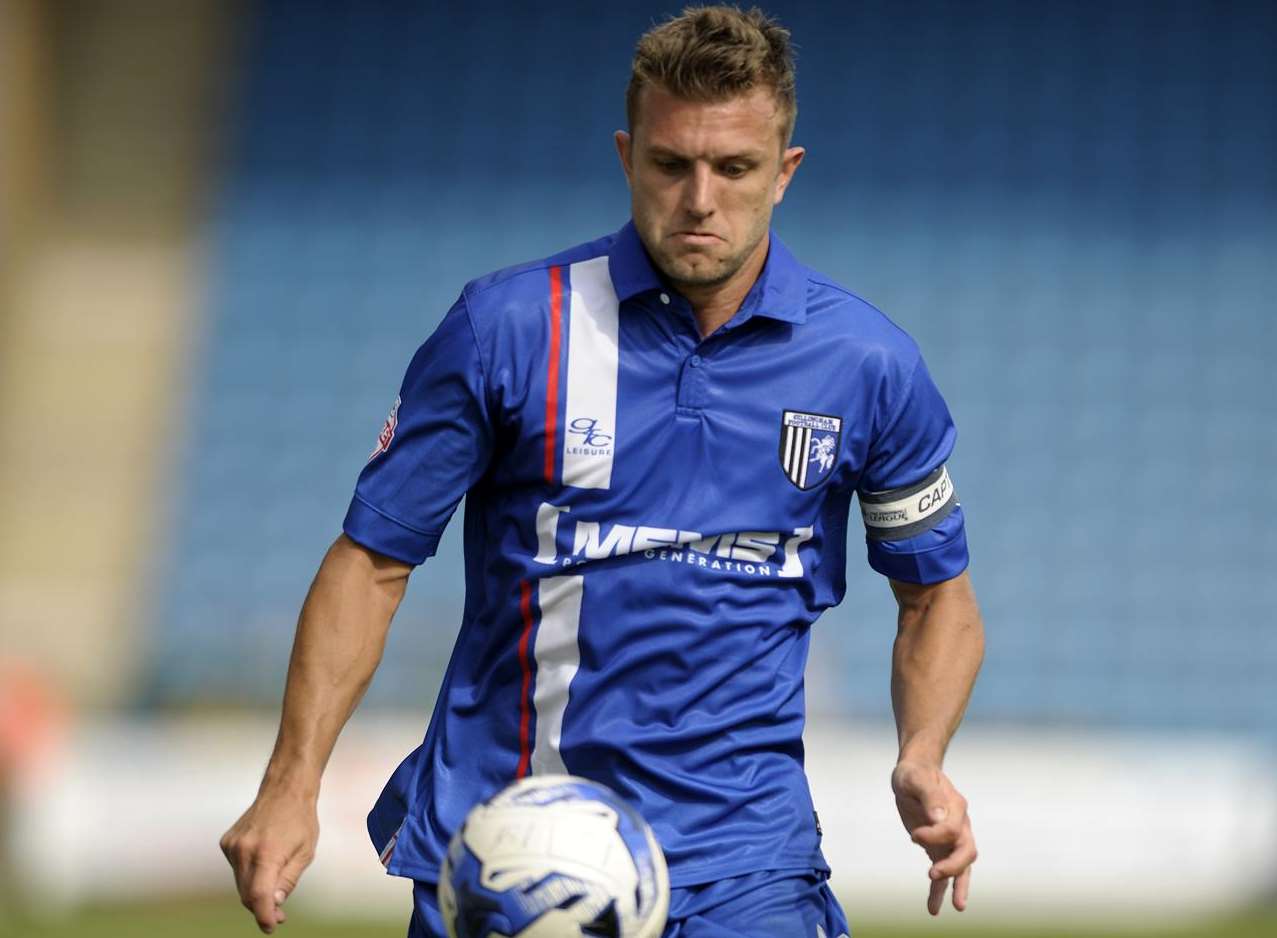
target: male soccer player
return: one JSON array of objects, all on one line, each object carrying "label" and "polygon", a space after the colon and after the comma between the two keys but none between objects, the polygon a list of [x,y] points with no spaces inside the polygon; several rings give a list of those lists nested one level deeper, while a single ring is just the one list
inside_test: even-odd
[{"label": "male soccer player", "polygon": [[390,872],[417,880],[410,936],[444,936],[433,893],[446,843],[472,805],[527,773],[569,772],[605,782],[634,803],[654,827],[669,861],[673,893],[667,938],[837,938],[848,926],[828,886],[820,830],[802,767],[803,677],[811,623],[844,596],[845,530],[853,494],[858,492],[871,565],[889,578],[900,609],[891,683],[901,750],[891,779],[904,827],[931,857],[928,909],[937,915],[951,879],[955,908],[965,908],[975,847],[965,802],[941,769],[946,746],[960,720],[982,657],[982,626],[968,578],[963,516],[945,465],[955,440],[951,418],[912,341],[873,307],[796,261],[768,227],[805,152],[789,144],[796,111],[788,33],[759,12],[716,7],[692,9],[641,37],[627,94],[628,130],[615,137],[632,196],[632,220],[614,235],[470,283],[416,356],[300,615],[278,739],[256,801],[222,839],[243,900],[266,933],[285,919],[281,907],[316,849],[319,778],[337,736],[372,676],[411,569],[431,555],[456,504],[465,495],[466,604],[461,629],[424,742],[397,769],[368,819],[373,842]]}]

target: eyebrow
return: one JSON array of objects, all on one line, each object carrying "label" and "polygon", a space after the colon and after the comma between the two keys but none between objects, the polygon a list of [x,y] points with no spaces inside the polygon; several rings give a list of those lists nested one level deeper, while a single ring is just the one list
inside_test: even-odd
[{"label": "eyebrow", "polygon": [[[761,162],[764,155],[756,151],[742,151],[740,152],[711,157],[711,161],[716,163],[738,161],[756,163]],[[687,155],[660,145],[650,145],[648,149],[651,156],[664,157],[690,161],[698,158]]]}]

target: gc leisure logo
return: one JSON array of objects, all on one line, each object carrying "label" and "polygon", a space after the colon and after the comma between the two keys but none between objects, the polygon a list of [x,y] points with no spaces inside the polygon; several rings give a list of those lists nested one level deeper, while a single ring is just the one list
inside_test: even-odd
[{"label": "gc leisure logo", "polygon": [[568,425],[568,438],[565,449],[566,454],[580,456],[612,456],[613,435],[599,428],[597,418],[583,416],[572,419]]}]

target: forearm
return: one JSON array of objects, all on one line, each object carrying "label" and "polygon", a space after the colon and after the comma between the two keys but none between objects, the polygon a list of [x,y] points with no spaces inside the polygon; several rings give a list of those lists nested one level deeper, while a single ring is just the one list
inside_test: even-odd
[{"label": "forearm", "polygon": [[900,758],[941,766],[948,743],[961,721],[983,657],[984,642],[982,621],[969,577],[965,573],[952,580],[926,588],[892,583],[900,606],[897,638],[894,645],[891,690],[900,747]]},{"label": "forearm", "polygon": [[289,791],[301,797],[316,798],[321,776],[339,734],[359,702],[381,660],[389,624],[405,590],[409,567],[369,552],[343,536],[331,546],[311,586],[300,615],[289,667],[279,732],[262,787]]}]

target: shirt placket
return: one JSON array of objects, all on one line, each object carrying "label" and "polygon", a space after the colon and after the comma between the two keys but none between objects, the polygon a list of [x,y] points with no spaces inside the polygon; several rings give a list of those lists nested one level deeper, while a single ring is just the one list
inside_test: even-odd
[{"label": "shirt placket", "polygon": [[694,314],[682,298],[663,292],[658,297],[659,302],[678,324],[677,353],[680,357],[676,399],[676,415],[684,417],[700,417],[708,400],[709,360],[715,336],[702,339],[697,331]]}]

